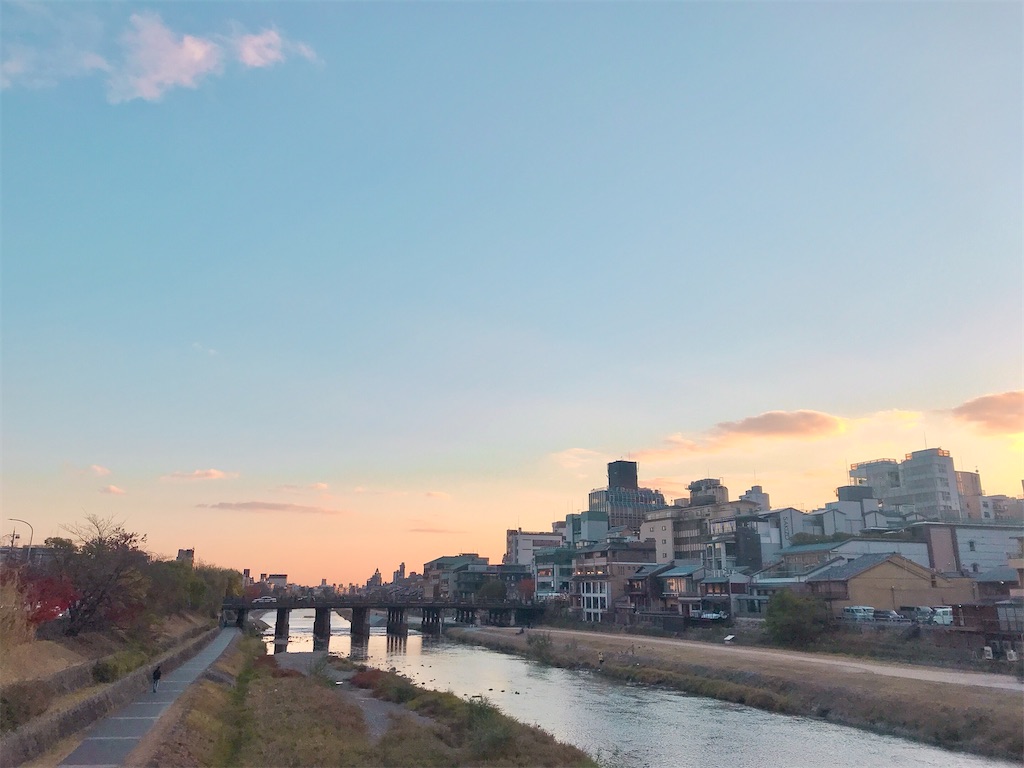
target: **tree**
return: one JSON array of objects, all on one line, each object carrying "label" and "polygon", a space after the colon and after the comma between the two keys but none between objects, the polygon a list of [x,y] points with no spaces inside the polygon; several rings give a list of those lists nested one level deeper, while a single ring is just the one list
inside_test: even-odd
[{"label": "tree", "polygon": [[84,523],[66,528],[77,540],[75,549],[61,565],[75,588],[78,597],[68,609],[68,623],[64,633],[72,637],[85,630],[112,625],[122,627],[128,626],[141,615],[145,606],[148,581],[142,571],[150,558],[141,548],[147,537],[124,529],[123,525],[110,518],[104,519],[90,514]]},{"label": "tree", "polygon": [[478,600],[505,600],[507,592],[505,583],[499,579],[489,579],[480,586],[475,594]]},{"label": "tree", "polygon": [[799,647],[806,647],[819,638],[828,628],[830,617],[828,606],[820,599],[799,596],[788,590],[783,590],[773,595],[768,604],[766,611],[766,629],[771,639],[778,644]]},{"label": "tree", "polygon": [[526,578],[518,582],[517,587],[519,598],[524,601],[528,601],[532,600],[535,594],[535,581],[531,578]]}]

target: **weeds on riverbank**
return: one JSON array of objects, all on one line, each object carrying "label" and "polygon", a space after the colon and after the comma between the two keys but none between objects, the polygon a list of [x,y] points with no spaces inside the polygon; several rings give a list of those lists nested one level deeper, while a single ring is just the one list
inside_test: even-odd
[{"label": "weeds on riverbank", "polygon": [[352,681],[371,688],[378,698],[405,704],[408,709],[435,721],[437,728],[425,728],[400,719],[378,744],[383,762],[373,765],[418,766],[472,765],[477,766],[597,766],[586,754],[577,748],[557,742],[551,735],[536,727],[527,725],[505,715],[483,698],[462,699],[452,693],[421,690],[399,674],[373,669],[357,674]]}]

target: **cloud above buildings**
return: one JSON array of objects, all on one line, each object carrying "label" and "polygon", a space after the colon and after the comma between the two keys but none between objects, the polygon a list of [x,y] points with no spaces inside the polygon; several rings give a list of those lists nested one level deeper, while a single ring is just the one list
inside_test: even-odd
[{"label": "cloud above buildings", "polygon": [[255,34],[236,28],[230,33],[189,34],[174,30],[156,13],[148,11],[131,14],[120,34],[112,40],[105,34],[104,25],[80,12],[72,14],[65,5],[56,5],[37,11],[21,10],[25,17],[15,28],[29,26],[34,33],[32,44],[4,36],[0,58],[0,87],[5,89],[17,86],[29,88],[51,87],[69,79],[100,75],[106,78],[108,102],[116,104],[138,99],[151,102],[160,101],[167,92],[180,88],[195,89],[211,77],[223,75],[231,67],[245,69],[266,69],[296,57],[312,61],[318,60],[315,51],[307,44],[289,39],[275,29],[265,29]]},{"label": "cloud above buildings", "polygon": [[211,468],[209,469],[198,469],[191,472],[186,472],[178,471],[162,476],[160,480],[167,481],[182,481],[205,480],[233,479],[238,477],[238,473],[225,472],[221,470]]},{"label": "cloud above buildings", "polygon": [[196,504],[198,508],[229,511],[235,511],[259,513],[269,513],[308,514],[334,516],[346,514],[345,511],[323,507],[263,501],[247,501],[245,502],[220,502],[212,504]]},{"label": "cloud above buildings", "polygon": [[101,465],[93,464],[88,468],[91,473],[96,476],[106,476],[111,474],[111,470]]},{"label": "cloud above buildings", "polygon": [[441,491],[428,491],[424,494],[427,498],[440,500],[444,501],[448,501],[452,498],[451,494]]},{"label": "cloud above buildings", "polygon": [[99,492],[104,494],[115,495],[122,495],[127,494],[125,490],[115,485],[111,484],[101,488]]},{"label": "cloud above buildings", "polygon": [[1015,434],[1024,433],[1024,389],[996,394],[985,395],[971,400],[950,410],[954,418],[970,424],[982,432],[992,434]]},{"label": "cloud above buildings", "polygon": [[791,411],[771,411],[736,421],[718,423],[701,435],[690,437],[677,433],[665,438],[663,446],[642,450],[636,453],[637,460],[656,462],[674,461],[706,453],[720,452],[740,444],[757,441],[792,440],[806,440],[832,436],[842,433],[846,428],[846,420],[823,412],[808,410]]}]

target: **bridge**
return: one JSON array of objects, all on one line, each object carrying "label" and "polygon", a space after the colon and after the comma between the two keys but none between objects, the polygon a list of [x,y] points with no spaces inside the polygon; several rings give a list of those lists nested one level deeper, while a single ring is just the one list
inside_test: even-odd
[{"label": "bridge", "polygon": [[408,631],[407,613],[415,611],[421,615],[420,631],[426,634],[441,634],[446,613],[450,613],[456,623],[476,624],[479,612],[482,623],[500,626],[532,624],[536,617],[543,612],[543,606],[536,603],[506,600],[476,600],[347,596],[329,597],[283,597],[268,601],[264,598],[249,600],[241,598],[226,598],[222,605],[222,624],[234,623],[241,628],[245,626],[249,613],[258,610],[276,610],[275,634],[275,646],[286,645],[289,633],[289,617],[292,610],[314,610],[313,640],[315,650],[326,650],[329,642],[331,613],[345,609],[352,612],[350,634],[366,638],[370,633],[370,610],[386,611],[387,619],[386,630],[388,635],[405,635]]}]

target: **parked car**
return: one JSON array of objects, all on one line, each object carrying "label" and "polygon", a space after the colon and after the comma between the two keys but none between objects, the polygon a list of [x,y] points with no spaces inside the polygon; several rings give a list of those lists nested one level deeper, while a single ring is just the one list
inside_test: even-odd
[{"label": "parked car", "polygon": [[877,609],[873,611],[873,620],[877,622],[903,622],[907,620],[894,610],[887,610]]},{"label": "parked car", "polygon": [[704,619],[713,620],[723,620],[728,618],[729,614],[726,612],[704,612],[700,614],[700,618]]},{"label": "parked car", "polygon": [[900,606],[899,613],[908,620],[917,623],[929,623],[934,612],[932,608],[928,606]]},{"label": "parked car", "polygon": [[272,596],[262,596],[254,599],[252,602],[254,604],[271,604],[276,603],[276,598]]},{"label": "parked car", "polygon": [[952,625],[953,621],[952,611],[952,607],[948,606],[935,606],[933,610],[929,623],[939,625]]},{"label": "parked car", "polygon": [[871,606],[848,606],[843,608],[843,619],[856,622],[874,621],[874,613],[875,609]]}]

